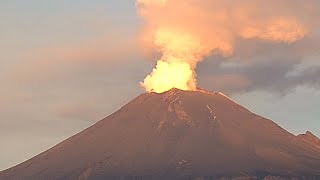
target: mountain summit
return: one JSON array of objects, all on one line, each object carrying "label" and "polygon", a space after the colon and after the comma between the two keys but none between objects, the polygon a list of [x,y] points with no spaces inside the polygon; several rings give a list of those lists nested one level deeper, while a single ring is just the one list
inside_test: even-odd
[{"label": "mountain summit", "polygon": [[0,173],[0,180],[21,179],[27,180],[54,179],[186,179],[230,179],[234,178],[251,179],[320,179],[320,144],[311,143],[316,137],[309,135],[296,136],[283,129],[275,123],[251,112],[221,93],[212,93],[204,90],[194,91],[185,91],[173,89],[162,94],[146,93],[139,96],[113,114],[92,126],[39,155],[19,165]]}]

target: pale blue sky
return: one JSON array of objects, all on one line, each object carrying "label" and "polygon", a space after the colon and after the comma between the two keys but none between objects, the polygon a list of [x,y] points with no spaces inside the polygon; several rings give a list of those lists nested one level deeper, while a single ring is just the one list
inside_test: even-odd
[{"label": "pale blue sky", "polygon": [[[144,91],[139,86],[139,82],[151,71],[154,61],[143,56],[136,40],[143,21],[136,15],[135,4],[133,0],[71,0],[67,1],[61,0],[50,1],[46,0],[1,0],[0,5],[0,79],[1,83],[0,92],[0,171],[23,161],[45,150],[73,134],[78,132],[110,114]],[[233,91],[230,95],[238,102],[256,113],[264,116],[273,120],[291,132],[296,134],[310,130],[320,136],[320,92],[317,87],[301,85],[291,87],[280,93],[259,88],[255,88],[239,93]],[[198,67],[200,87],[215,91],[215,85],[205,80],[214,68],[204,62]],[[319,50],[312,60],[319,67]]]}]

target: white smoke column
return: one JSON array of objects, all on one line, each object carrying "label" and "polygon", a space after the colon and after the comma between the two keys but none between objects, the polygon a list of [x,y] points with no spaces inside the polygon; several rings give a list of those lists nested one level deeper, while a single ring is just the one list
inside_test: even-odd
[{"label": "white smoke column", "polygon": [[[226,1],[216,0],[137,0],[137,6],[139,14],[145,19],[145,25],[143,33],[143,39],[146,46],[154,48],[163,55],[158,61],[157,65],[141,84],[148,92],[155,92],[160,93],[168,90],[174,87],[185,90],[196,90],[196,69],[197,63],[207,56],[215,53],[224,56],[232,56],[234,47],[234,41],[236,38],[251,39],[256,39],[278,43],[292,43],[304,37],[308,32],[310,24],[303,19],[309,19],[299,13],[301,7],[307,8],[311,11],[313,1],[302,1],[294,0],[297,7],[290,7],[291,1],[287,0],[256,1],[250,0],[236,1],[224,0]],[[271,4],[278,4],[273,8],[266,8]]]}]

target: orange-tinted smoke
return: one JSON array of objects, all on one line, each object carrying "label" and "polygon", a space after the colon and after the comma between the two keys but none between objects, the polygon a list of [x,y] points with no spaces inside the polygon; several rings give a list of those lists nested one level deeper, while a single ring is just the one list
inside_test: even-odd
[{"label": "orange-tinted smoke", "polygon": [[[223,1],[219,0],[137,0],[138,13],[145,19],[145,25],[142,38],[146,46],[154,48],[163,55],[158,61],[157,65],[141,84],[146,91],[160,93],[175,87],[176,88],[187,90],[195,90],[196,84],[196,65],[207,56],[215,53],[224,56],[231,56],[233,53],[235,38],[252,39],[256,39],[278,43],[292,43],[303,38],[308,32],[309,23],[303,20],[307,19],[304,15],[300,15],[298,7],[311,7],[312,1],[295,1],[296,7],[291,7],[289,0],[273,0],[267,1],[251,0],[235,1],[227,0]],[[265,8],[273,4],[275,8]]]}]

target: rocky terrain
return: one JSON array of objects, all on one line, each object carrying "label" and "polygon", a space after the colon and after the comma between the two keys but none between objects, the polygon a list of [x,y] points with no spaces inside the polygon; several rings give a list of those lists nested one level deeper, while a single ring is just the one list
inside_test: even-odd
[{"label": "rocky terrain", "polygon": [[56,179],[175,179],[235,179],[239,180],[254,179],[275,180],[320,179],[320,140],[309,132],[303,135],[296,136],[288,132],[272,121],[255,114],[233,101],[222,93],[212,93],[204,90],[194,91],[182,91],[175,88],[162,94],[146,93],[139,96],[113,114],[85,130],[75,135],[37,156],[21,164],[0,173],[0,180],[21,179],[25,180]]}]

